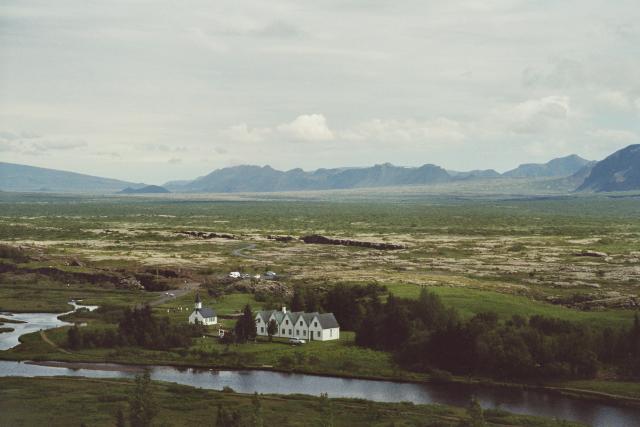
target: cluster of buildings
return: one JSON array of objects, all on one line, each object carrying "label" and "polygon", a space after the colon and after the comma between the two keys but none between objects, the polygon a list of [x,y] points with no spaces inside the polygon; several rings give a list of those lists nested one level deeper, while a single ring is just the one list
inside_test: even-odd
[{"label": "cluster of buildings", "polygon": [[264,275],[257,274],[253,275],[246,273],[242,273],[238,271],[233,271],[228,274],[228,278],[239,279],[256,279],[275,280],[277,277],[277,273],[270,271],[265,272]]},{"label": "cluster of buildings", "polygon": [[[316,341],[326,341],[339,339],[340,333],[340,327],[333,313],[322,313],[290,312],[284,306],[280,310],[260,311],[255,316],[257,336],[269,336],[269,325],[274,323],[276,331],[272,336],[293,339]],[[194,310],[189,317],[189,324],[200,324],[208,326],[218,324],[218,319],[215,311],[211,308],[203,306],[199,294],[196,294]]]}]

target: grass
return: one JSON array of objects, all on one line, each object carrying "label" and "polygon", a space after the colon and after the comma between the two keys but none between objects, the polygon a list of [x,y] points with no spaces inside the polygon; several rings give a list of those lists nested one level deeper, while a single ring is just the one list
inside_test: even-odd
[{"label": "grass", "polygon": [[[611,309],[604,311],[583,311],[552,304],[541,302],[525,296],[521,296],[463,287],[447,287],[429,286],[428,290],[440,296],[445,305],[455,307],[463,317],[468,318],[478,313],[490,311],[496,312],[503,319],[507,319],[516,314],[524,316],[540,315],[558,318],[565,320],[588,324],[595,327],[630,325],[633,320],[634,312],[630,310],[617,310]],[[387,286],[390,292],[399,297],[416,299],[423,288],[419,286],[403,284],[392,284]]]},{"label": "grass", "polygon": [[[89,425],[94,426],[114,426],[115,414],[119,408],[126,412],[128,398],[135,385],[128,380],[60,378],[0,378],[0,426],[46,425],[51,426]],[[353,399],[330,399],[330,411],[335,426],[444,426],[456,426],[467,419],[465,413],[459,409],[438,405],[416,405],[408,403],[379,403]],[[244,419],[248,423],[253,412],[252,396],[234,393],[203,390],[172,384],[152,382],[151,392],[158,408],[156,420],[167,426],[214,425],[218,406],[240,410]],[[321,425],[324,416],[319,398],[299,395],[259,395],[264,425],[303,426]],[[505,425],[535,427],[578,426],[574,423],[565,423],[541,418],[494,412],[487,416],[488,426]]]},{"label": "grass", "polygon": [[107,289],[99,288],[94,285],[72,284],[68,286],[63,284],[37,282],[28,284],[10,284],[6,283],[0,284],[0,311],[17,312],[43,312],[60,313],[68,311],[72,308],[68,303],[72,299],[81,300],[86,304],[91,305],[96,304],[107,305],[128,306],[147,302],[156,297],[156,295],[139,291],[130,291],[118,289]]}]

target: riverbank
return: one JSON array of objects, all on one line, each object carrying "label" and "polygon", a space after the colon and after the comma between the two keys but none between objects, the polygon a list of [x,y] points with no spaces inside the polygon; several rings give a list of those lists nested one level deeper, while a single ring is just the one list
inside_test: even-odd
[{"label": "riverbank", "polygon": [[[359,380],[385,381],[390,383],[431,384],[441,384],[448,383],[453,384],[516,390],[541,391],[599,403],[640,408],[640,398],[605,392],[605,391],[592,390],[576,387],[580,383],[575,381],[570,383],[573,387],[558,385],[500,382],[489,379],[460,377],[452,377],[450,381],[443,382],[427,375],[420,379],[414,378],[399,378],[369,375],[356,375],[342,372],[342,373],[329,374],[305,369],[283,369],[271,366],[247,366],[215,365],[199,363],[160,364],[153,362],[142,363],[115,361],[97,361],[71,362],[59,359],[60,360],[51,360],[25,361],[29,363],[40,366],[61,367],[72,369],[117,370],[123,370],[131,372],[140,372],[150,366],[161,366],[169,368],[223,371],[227,370],[242,371],[261,371],[282,373],[311,375],[319,377],[352,379]],[[640,389],[640,384],[615,383],[619,388],[622,384],[628,386],[635,385]],[[603,382],[590,381],[591,386],[602,386]]]},{"label": "riverbank", "polygon": [[[0,378],[0,410],[7,425],[36,425],[63,426],[85,424],[95,426],[113,426],[117,409],[126,411],[128,395],[132,392],[134,385],[132,380],[110,379],[87,379],[58,377],[54,378]],[[398,426],[421,425],[456,426],[468,419],[463,409],[440,405],[416,405],[409,403],[383,403],[351,399],[329,399],[328,405],[322,404],[319,398],[310,396],[262,394],[259,398],[264,425],[308,426],[318,424],[329,412],[336,426],[387,426],[393,423]],[[172,426],[211,424],[216,417],[218,406],[238,410],[243,414],[253,414],[252,395],[198,389],[190,387],[153,381],[151,390],[159,408],[157,418]],[[538,417],[514,415],[501,411],[485,411],[484,416],[489,426],[504,425],[538,427],[567,426],[576,427],[582,424],[551,420]]]}]

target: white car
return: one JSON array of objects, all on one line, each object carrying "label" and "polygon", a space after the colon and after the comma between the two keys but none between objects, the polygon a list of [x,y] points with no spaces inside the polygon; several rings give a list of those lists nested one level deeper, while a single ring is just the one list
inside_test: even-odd
[{"label": "white car", "polygon": [[239,278],[241,277],[241,273],[236,271],[232,272],[230,272],[229,275],[230,278]]},{"label": "white car", "polygon": [[290,338],[289,341],[290,344],[298,345],[302,344],[305,344],[306,342],[305,340],[298,338]]}]

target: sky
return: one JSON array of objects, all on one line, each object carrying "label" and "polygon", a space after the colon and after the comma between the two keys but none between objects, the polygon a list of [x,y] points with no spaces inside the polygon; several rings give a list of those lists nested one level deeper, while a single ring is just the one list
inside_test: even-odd
[{"label": "sky", "polygon": [[387,162],[408,167],[431,163],[455,170],[485,169],[508,170],[523,162],[541,162],[574,153],[596,161],[627,145],[640,142],[640,5],[637,0],[451,0],[389,1],[371,0],[215,1],[117,0],[13,1],[0,1],[0,161],[33,165],[156,184],[177,179],[192,179],[218,168],[243,164],[269,165],[278,169],[365,166]]}]

